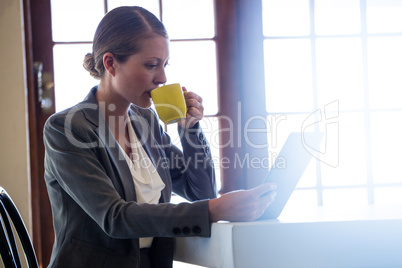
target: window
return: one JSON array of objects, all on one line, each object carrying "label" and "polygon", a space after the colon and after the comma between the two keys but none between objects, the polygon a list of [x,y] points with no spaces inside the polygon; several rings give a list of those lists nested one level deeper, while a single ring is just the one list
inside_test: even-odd
[{"label": "window", "polygon": [[400,49],[402,42],[402,1],[356,0],[262,0],[266,99],[267,118],[271,127],[268,139],[271,143],[270,150],[278,152],[290,131],[300,131],[303,124],[310,115],[317,120],[313,130],[327,133],[324,143],[326,151],[322,149],[318,160],[311,162],[289,203],[294,207],[301,206],[322,205],[328,207],[346,207],[370,204],[384,204],[401,203],[402,175],[398,167],[398,152],[402,150],[402,143],[399,138],[402,133],[400,125],[402,108],[400,100],[402,96],[402,53]]}]

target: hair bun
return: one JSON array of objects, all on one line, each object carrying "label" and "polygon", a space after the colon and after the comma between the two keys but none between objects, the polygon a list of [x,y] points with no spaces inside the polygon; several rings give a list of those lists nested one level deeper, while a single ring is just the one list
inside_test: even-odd
[{"label": "hair bun", "polygon": [[95,64],[95,62],[94,57],[92,53],[87,53],[85,56],[83,64],[84,68],[89,72],[91,76],[95,78],[99,78],[100,76],[100,74],[97,69],[96,71]]}]

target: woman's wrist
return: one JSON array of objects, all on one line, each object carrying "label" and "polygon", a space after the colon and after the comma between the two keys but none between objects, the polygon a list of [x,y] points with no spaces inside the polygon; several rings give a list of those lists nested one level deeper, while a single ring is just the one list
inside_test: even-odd
[{"label": "woman's wrist", "polygon": [[219,215],[220,214],[216,212],[219,204],[219,202],[217,198],[213,199],[211,199],[208,201],[208,205],[209,215],[210,222],[216,222],[220,220]]}]

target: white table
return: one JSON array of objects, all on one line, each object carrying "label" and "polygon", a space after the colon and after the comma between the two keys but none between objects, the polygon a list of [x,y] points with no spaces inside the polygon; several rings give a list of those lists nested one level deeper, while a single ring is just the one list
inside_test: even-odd
[{"label": "white table", "polygon": [[268,220],[245,223],[237,223],[221,222],[212,224],[212,233],[211,238],[204,238],[194,237],[177,239],[175,259],[180,261],[207,267],[237,267],[241,268],[276,267],[372,267],[402,267],[402,206],[368,206],[363,208],[357,208],[338,211],[320,208],[309,211],[304,211],[304,214],[290,213],[283,215],[277,220]]}]

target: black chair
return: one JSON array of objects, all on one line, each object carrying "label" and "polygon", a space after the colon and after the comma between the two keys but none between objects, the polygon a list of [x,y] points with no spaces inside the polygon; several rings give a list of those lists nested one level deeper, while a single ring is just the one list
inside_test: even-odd
[{"label": "black chair", "polygon": [[5,227],[1,218],[0,219],[0,255],[4,265],[4,267],[16,267],[16,265],[13,254],[11,250],[11,247],[6,234]]},{"label": "black chair", "polygon": [[22,268],[20,255],[18,251],[17,244],[14,235],[13,227],[17,234],[22,246],[28,267],[37,268],[38,266],[36,255],[28,233],[21,216],[19,213],[17,208],[12,200],[5,190],[0,186],[0,252],[3,263],[7,268]]}]

